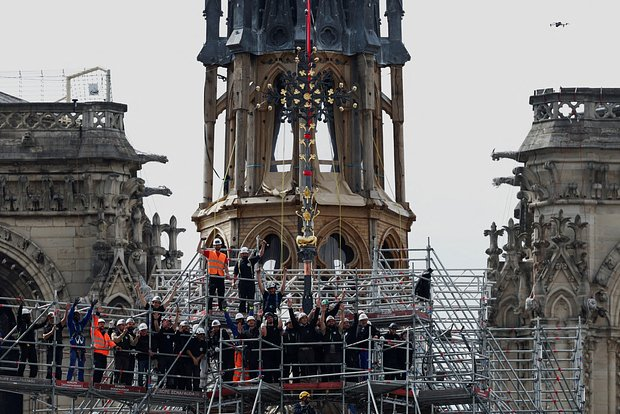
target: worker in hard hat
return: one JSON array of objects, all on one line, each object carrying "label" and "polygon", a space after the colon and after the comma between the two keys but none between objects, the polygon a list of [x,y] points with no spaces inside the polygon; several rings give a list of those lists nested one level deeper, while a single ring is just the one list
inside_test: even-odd
[{"label": "worker in hard hat", "polygon": [[17,327],[20,339],[19,345],[20,349],[20,364],[18,365],[17,376],[23,376],[26,366],[26,362],[30,362],[30,372],[29,376],[32,378],[37,376],[38,366],[37,353],[35,347],[35,330],[42,328],[46,325],[47,321],[44,319],[35,323],[32,322],[30,309],[24,307],[24,301],[22,297],[18,297],[17,301],[19,304],[17,315]]},{"label": "worker in hard hat", "polygon": [[294,409],[294,414],[316,414],[316,412],[310,404],[310,393],[306,391],[302,391],[299,395],[299,402],[295,404]]},{"label": "worker in hard hat", "polygon": [[260,244],[260,249],[257,255],[250,255],[250,250],[244,246],[239,250],[239,259],[235,265],[233,271],[233,286],[238,281],[239,307],[239,312],[245,313],[253,308],[253,302],[255,298],[255,282],[256,282],[254,269],[256,264],[258,263],[264,254],[267,243],[263,239]]},{"label": "worker in hard hat", "polygon": [[225,288],[225,278],[229,277],[228,262],[228,256],[222,251],[223,243],[220,238],[215,238],[211,249],[201,249],[201,244],[205,241],[202,239],[198,246],[197,251],[205,256],[207,260],[208,285],[209,287],[208,292],[209,294],[207,306],[209,312],[212,308],[212,301],[214,296],[216,295],[218,302],[218,307],[220,311],[224,310]]}]

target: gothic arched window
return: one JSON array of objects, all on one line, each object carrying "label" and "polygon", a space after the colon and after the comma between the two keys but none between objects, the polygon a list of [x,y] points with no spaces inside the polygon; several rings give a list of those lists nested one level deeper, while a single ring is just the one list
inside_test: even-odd
[{"label": "gothic arched window", "polygon": [[355,252],[353,248],[347,244],[345,238],[337,233],[332,233],[323,244],[319,247],[319,257],[325,264],[329,268],[340,270],[348,268],[348,266],[355,258]]},{"label": "gothic arched window", "polygon": [[264,238],[268,245],[265,249],[262,261],[263,261],[263,269],[267,271],[271,270],[280,269],[285,262],[289,259],[290,252],[286,243],[282,243],[280,237],[274,234],[269,234]]}]

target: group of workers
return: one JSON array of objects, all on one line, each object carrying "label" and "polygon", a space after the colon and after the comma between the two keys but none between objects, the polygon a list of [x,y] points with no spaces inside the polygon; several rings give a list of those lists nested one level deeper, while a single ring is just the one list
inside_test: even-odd
[{"label": "group of workers", "polygon": [[[291,297],[284,297],[287,270],[283,269],[280,286],[274,282],[264,283],[259,265],[266,243],[262,241],[257,255],[250,256],[249,249],[242,247],[233,271],[233,286],[238,286],[238,312],[231,318],[224,292],[224,280],[228,272],[228,259],[221,249],[222,241],[216,238],[211,249],[198,248],[206,256],[210,295],[204,317],[181,321],[179,307],[174,313],[165,309],[175,292],[170,293],[165,304],[159,295],[147,301],[137,285],[137,291],[145,309],[138,324],[132,317],[106,322],[102,309],[94,299],[87,308],[78,309],[79,299],[67,305],[61,319],[59,312],[49,312],[42,321],[32,320],[31,312],[20,297],[17,317],[18,343],[20,353],[17,375],[23,376],[27,363],[30,363],[30,377],[37,377],[36,331],[42,328],[42,339],[47,349],[47,378],[62,379],[63,329],[68,327],[69,347],[69,365],[66,380],[84,381],[84,371],[89,337],[92,344],[93,365],[92,382],[97,383],[108,381],[129,386],[134,384],[134,373],[137,373],[137,386],[148,386],[152,380],[169,388],[198,391],[205,387],[207,372],[213,369],[219,371],[224,382],[251,380],[261,377],[265,382],[294,381],[310,381],[316,377],[325,382],[361,378],[370,368],[373,343],[381,342],[385,379],[404,379],[406,353],[403,335],[397,333],[398,326],[392,323],[384,334],[374,327],[365,313],[348,311],[344,301],[344,293],[333,300],[318,299],[309,314],[294,309]],[[221,322],[211,310],[213,296],[218,297],[218,307],[224,318]],[[262,297],[262,305],[254,309],[256,285]],[[114,369],[108,369],[108,357],[113,354]]]},{"label": "group of workers", "polygon": [[[225,280],[228,276],[228,258],[223,251],[223,242],[218,238],[214,238],[211,248],[205,248],[202,238],[196,250],[205,256],[209,283],[208,311],[212,310],[214,296],[218,298],[218,308],[222,310],[233,339],[226,333],[226,340],[222,347],[221,361],[225,380],[240,380],[240,371],[249,379],[262,375],[263,381],[274,382],[291,377],[294,381],[305,380],[320,375],[323,381],[338,381],[344,378],[340,374],[344,362],[349,371],[369,370],[372,339],[380,338],[384,341],[383,362],[387,379],[403,379],[406,362],[406,353],[403,335],[397,333],[398,326],[392,322],[384,335],[374,327],[364,312],[353,312],[353,318],[345,317],[344,293],[330,305],[329,299],[317,300],[314,309],[308,314],[294,311],[291,299],[286,298],[287,312],[280,314],[281,305],[284,300],[287,269],[283,269],[280,286],[274,282],[265,283],[261,274],[260,262],[265,250],[266,242],[261,240],[257,255],[251,255],[248,247],[241,247],[238,260],[233,269],[232,287],[238,286],[239,311],[233,320],[230,316],[224,294]],[[256,285],[263,301],[259,309],[253,309]],[[235,340],[243,340],[243,347],[239,350]],[[211,325],[217,325],[219,330],[220,322],[215,319]]]}]

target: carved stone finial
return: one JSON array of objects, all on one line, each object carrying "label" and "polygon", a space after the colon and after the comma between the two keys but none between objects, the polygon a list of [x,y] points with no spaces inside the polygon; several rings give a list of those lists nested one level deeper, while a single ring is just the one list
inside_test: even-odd
[{"label": "carved stone finial", "polygon": [[502,249],[498,246],[498,237],[503,236],[504,230],[502,229],[498,230],[495,222],[492,222],[490,229],[484,231],[484,236],[489,238],[490,246],[485,252],[488,256],[498,255],[502,253]]},{"label": "carved stone finial", "polygon": [[563,214],[564,214],[562,209],[560,209],[557,217],[551,217],[551,221],[554,225],[555,233],[551,239],[555,244],[559,246],[567,243],[571,240],[565,233],[567,225],[570,221],[570,218],[565,218]]},{"label": "carved stone finial", "polygon": [[162,230],[168,234],[169,242],[169,246],[167,254],[166,263],[167,268],[178,268],[181,266],[180,259],[183,254],[177,247],[177,239],[179,234],[186,231],[186,228],[177,228],[177,220],[175,216],[172,216],[170,220],[170,225],[162,225]]}]

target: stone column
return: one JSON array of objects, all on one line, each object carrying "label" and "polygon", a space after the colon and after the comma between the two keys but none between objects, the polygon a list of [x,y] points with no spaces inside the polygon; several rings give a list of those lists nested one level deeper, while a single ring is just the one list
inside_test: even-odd
[{"label": "stone column", "polygon": [[234,194],[243,194],[245,191],[245,177],[247,149],[248,125],[248,116],[249,94],[250,88],[249,84],[250,80],[249,74],[251,61],[249,54],[237,54],[235,60],[234,82],[233,89],[234,93],[233,100],[233,109],[235,116],[234,173]]},{"label": "stone column", "polygon": [[403,128],[404,118],[404,109],[402,89],[403,83],[402,66],[391,66],[391,82],[392,104],[392,112],[391,116],[393,124],[394,163],[395,191],[396,202],[403,203],[406,201],[405,178],[405,166]]},{"label": "stone column", "polygon": [[215,125],[217,118],[217,66],[207,66],[205,73],[204,102],[204,136],[205,146],[203,180],[203,203],[211,203],[213,199],[213,168],[215,132]]},{"label": "stone column", "polygon": [[375,99],[374,84],[373,82],[374,56],[367,54],[358,55],[357,66],[360,76],[360,98],[362,129],[363,173],[363,184],[365,196],[370,198],[375,189],[374,154],[373,117],[374,117]]},{"label": "stone column", "polygon": [[246,149],[247,171],[245,185],[250,195],[256,194],[258,185],[259,185],[257,177],[259,171],[258,164],[256,157],[256,140],[257,132],[255,128],[256,116],[252,113],[248,113],[248,119],[247,130],[248,132],[246,137],[247,141]]}]

